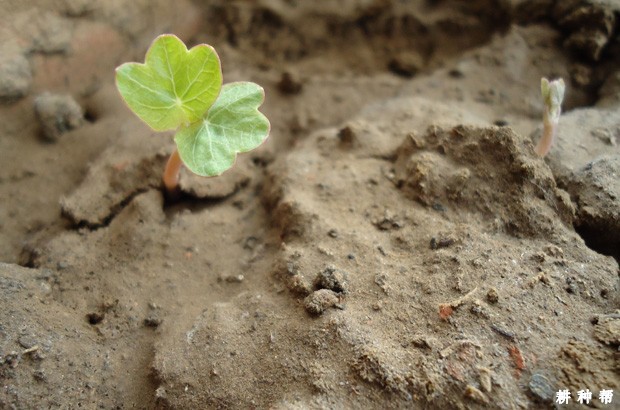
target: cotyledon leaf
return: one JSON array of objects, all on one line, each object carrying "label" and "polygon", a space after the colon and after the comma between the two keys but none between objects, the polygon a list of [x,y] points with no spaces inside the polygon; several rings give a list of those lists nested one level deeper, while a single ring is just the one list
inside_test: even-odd
[{"label": "cotyledon leaf", "polygon": [[201,119],[217,98],[222,86],[222,75],[219,57],[212,47],[204,44],[198,45],[188,51],[184,43],[174,35],[165,34],[156,38],[147,52],[144,64],[136,63],[126,63],[116,68],[116,84],[123,98],[136,115],[156,131],[173,130],[182,125],[188,125]]},{"label": "cotyledon leaf", "polygon": [[180,157],[186,166],[193,172],[202,176],[214,176],[219,175],[231,167],[234,163],[237,153],[247,152],[259,146],[268,136],[270,127],[269,120],[257,110],[264,100],[264,91],[259,85],[249,82],[237,82],[224,85],[219,96],[202,121],[182,128],[174,135]]}]

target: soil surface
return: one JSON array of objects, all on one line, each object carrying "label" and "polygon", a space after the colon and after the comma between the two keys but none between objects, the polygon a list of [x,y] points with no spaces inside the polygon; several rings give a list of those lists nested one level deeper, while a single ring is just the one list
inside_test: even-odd
[{"label": "soil surface", "polygon": [[[608,408],[597,399],[600,389],[620,390],[620,268],[620,4],[613,0],[532,0],[430,1],[361,0],[306,2],[290,0],[229,1],[65,0],[0,1],[0,353],[0,408],[324,408],[535,409],[552,407],[558,389],[592,390],[594,408]],[[264,111],[273,125],[269,141],[252,153],[240,155],[234,168],[217,178],[201,178],[182,171],[180,201],[166,200],[161,189],[161,173],[174,144],[170,133],[155,133],[137,119],[123,103],[114,86],[114,68],[124,61],[141,61],[154,36],[173,32],[190,45],[207,42],[219,50],[226,82],[250,79],[266,88]],[[539,85],[542,77],[564,77],[568,87],[557,140],[547,158],[536,157],[533,147],[541,132],[542,104]]]}]

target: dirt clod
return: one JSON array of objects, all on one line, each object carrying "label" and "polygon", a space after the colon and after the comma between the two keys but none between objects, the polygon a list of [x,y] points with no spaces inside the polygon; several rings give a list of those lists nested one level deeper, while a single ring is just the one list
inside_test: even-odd
[{"label": "dirt clod", "polygon": [[21,98],[27,94],[30,88],[32,80],[32,75],[29,61],[24,56],[20,51],[14,51],[0,50],[0,101],[10,101]]},{"label": "dirt clod", "polygon": [[69,95],[63,95],[44,93],[36,97],[34,104],[35,112],[43,130],[43,134],[46,139],[50,141],[56,141],[60,138],[62,134],[79,127],[83,124],[84,118],[83,110],[77,102]]},{"label": "dirt clod", "polygon": [[315,288],[320,289],[328,289],[334,292],[339,293],[346,293],[349,291],[348,284],[348,276],[347,272],[343,271],[332,266],[329,266],[322,271],[323,272],[318,273],[315,279],[314,284]]},{"label": "dirt clod", "polygon": [[607,345],[615,346],[616,347],[620,346],[620,314],[613,315],[598,317],[598,321],[594,328],[594,337],[599,341]]},{"label": "dirt clod", "polygon": [[444,237],[436,238],[438,237],[433,237],[430,241],[430,248],[434,250],[440,249],[442,248],[446,248],[454,244],[455,243],[455,239],[450,237]]},{"label": "dirt clod", "polygon": [[468,385],[465,390],[464,394],[467,398],[483,404],[487,404],[489,403],[489,399],[484,393],[474,386],[470,385]]},{"label": "dirt clod", "polygon": [[320,289],[313,292],[308,296],[304,300],[304,306],[308,313],[315,315],[320,315],[324,313],[326,309],[336,306],[339,302],[339,298],[337,294],[333,291],[329,289]]},{"label": "dirt clod", "polygon": [[160,326],[161,325],[163,320],[160,317],[156,316],[150,316],[144,319],[144,325],[147,327],[156,328]]}]

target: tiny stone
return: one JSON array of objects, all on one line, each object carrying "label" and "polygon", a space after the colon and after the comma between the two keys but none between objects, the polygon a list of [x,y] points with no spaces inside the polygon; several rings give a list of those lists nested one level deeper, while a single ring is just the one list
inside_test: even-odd
[{"label": "tiny stone", "polygon": [[90,325],[95,325],[99,323],[104,320],[104,315],[100,313],[96,312],[94,312],[86,315],[88,321]]},{"label": "tiny stone", "polygon": [[288,282],[288,288],[293,292],[304,296],[309,295],[312,291],[311,287],[306,282],[301,275],[295,275],[290,278]]},{"label": "tiny stone", "polygon": [[616,139],[614,134],[608,129],[603,127],[599,127],[592,130],[590,131],[591,135],[599,139],[603,142],[611,146],[616,146]]},{"label": "tiny stone", "polygon": [[286,270],[289,275],[295,275],[299,274],[299,268],[297,264],[294,262],[290,261],[288,262],[287,263]]},{"label": "tiny stone", "polygon": [[432,205],[432,209],[439,212],[445,212],[446,210],[446,209],[442,204],[438,203],[433,203]]},{"label": "tiny stone", "polygon": [[280,80],[278,84],[277,83],[278,88],[282,93],[292,95],[300,93],[303,87],[301,82],[294,75],[289,72],[283,72]]},{"label": "tiny stone", "polygon": [[29,349],[36,345],[37,343],[32,337],[26,336],[21,336],[18,340],[19,345],[25,349]]},{"label": "tiny stone", "polygon": [[42,370],[37,370],[33,372],[33,377],[36,381],[43,382],[47,381],[47,377],[44,371]]},{"label": "tiny stone", "polygon": [[11,351],[11,352],[5,355],[4,358],[4,363],[8,365],[11,368],[16,368],[18,365],[20,361],[20,356],[17,352],[13,351]]},{"label": "tiny stone", "polygon": [[457,68],[455,68],[448,71],[448,75],[453,78],[459,79],[464,77],[464,72]]},{"label": "tiny stone", "polygon": [[487,299],[490,303],[494,304],[498,302],[499,298],[499,296],[496,289],[495,288],[491,288],[487,293]]},{"label": "tiny stone", "polygon": [[164,387],[163,386],[159,386],[156,390],[155,392],[155,396],[157,400],[165,400],[167,397],[167,393]]},{"label": "tiny stone", "polygon": [[431,345],[427,339],[421,336],[414,337],[411,341],[413,345],[414,346],[421,349],[432,349]]},{"label": "tiny stone", "polygon": [[380,273],[375,276],[375,283],[385,292],[383,293],[389,294],[391,288],[389,284],[389,275],[386,273]]},{"label": "tiny stone", "polygon": [[488,392],[489,394],[492,390],[491,373],[492,373],[490,369],[484,367],[480,367],[479,369],[478,367],[479,374],[480,384],[484,391]]},{"label": "tiny stone", "polygon": [[551,244],[544,247],[543,250],[547,255],[554,257],[559,258],[563,257],[563,250],[557,246]]},{"label": "tiny stone", "polygon": [[538,373],[534,373],[531,378],[528,386],[533,395],[539,399],[544,402],[552,402],[556,389],[552,385],[550,381],[544,376]]},{"label": "tiny stone", "polygon": [[417,54],[403,52],[399,54],[392,58],[388,64],[389,70],[398,75],[408,78],[412,77],[420,71],[424,64],[421,56]]},{"label": "tiny stone", "polygon": [[230,283],[240,283],[244,281],[244,275],[240,274],[238,275],[233,275],[227,276],[223,279],[227,282]]},{"label": "tiny stone", "polygon": [[338,135],[337,135],[339,139],[341,144],[346,145],[351,145],[355,141],[356,137],[355,133],[351,127],[349,126],[345,126],[345,127],[339,130]]},{"label": "tiny stone", "polygon": [[259,242],[257,238],[253,236],[250,236],[246,238],[243,245],[243,248],[249,250],[254,250]]},{"label": "tiny stone", "polygon": [[148,327],[155,328],[157,328],[162,323],[162,319],[158,317],[154,316],[150,316],[145,319],[144,320],[144,325]]},{"label": "tiny stone", "polygon": [[328,231],[328,236],[330,236],[332,238],[337,238],[338,236],[338,232],[334,229],[332,229]]},{"label": "tiny stone", "polygon": [[489,314],[484,307],[483,303],[479,300],[474,300],[472,304],[471,311],[473,313],[482,317],[490,318],[489,317],[491,316]]},{"label": "tiny stone", "polygon": [[454,244],[455,240],[454,239],[449,237],[436,239],[438,238],[434,237],[430,239],[430,248],[434,250],[435,250],[448,247]]}]

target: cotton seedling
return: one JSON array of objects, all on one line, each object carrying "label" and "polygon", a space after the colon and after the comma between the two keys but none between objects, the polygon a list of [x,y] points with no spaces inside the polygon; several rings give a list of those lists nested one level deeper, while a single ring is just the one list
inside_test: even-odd
[{"label": "cotton seedling", "polygon": [[195,174],[203,176],[217,176],[233,166],[237,154],[249,151],[259,146],[269,136],[270,122],[258,109],[264,100],[264,90],[257,84],[250,82],[236,82],[222,85],[223,80],[219,57],[211,46],[202,43],[188,50],[184,43],[174,35],[164,34],[155,39],[146,54],[145,64],[132,62],[123,64],[116,69],[116,85],[124,101],[137,116],[155,131],[177,130],[174,139],[177,147],[168,160],[163,177],[164,188],[173,196],[178,190],[179,173],[183,164]]},{"label": "cotton seedling", "polygon": [[539,156],[544,157],[549,151],[557,131],[559,120],[561,113],[561,105],[564,97],[565,89],[565,85],[563,79],[559,79],[550,81],[545,78],[541,78],[541,91],[544,103],[543,120],[543,134],[536,147],[535,151]]}]

